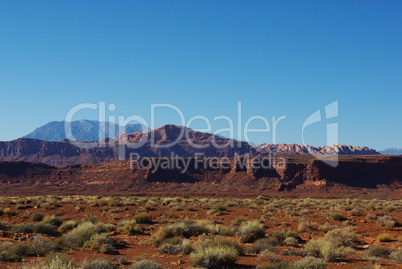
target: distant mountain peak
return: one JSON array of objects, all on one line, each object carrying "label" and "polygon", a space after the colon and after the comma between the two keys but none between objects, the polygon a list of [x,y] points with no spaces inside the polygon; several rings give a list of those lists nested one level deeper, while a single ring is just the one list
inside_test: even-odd
[{"label": "distant mountain peak", "polygon": [[[94,120],[85,120],[70,121],[71,130],[72,134],[76,140],[83,141],[100,141],[104,138],[108,137],[115,139],[122,134],[133,133],[139,131],[147,131],[148,127],[141,124],[129,124],[125,126],[119,126],[118,124],[111,122],[101,122]],[[66,138],[65,125],[67,121],[52,121],[36,129],[22,138],[30,138],[51,141],[61,141]]]},{"label": "distant mountain peak", "polygon": [[396,155],[402,155],[402,148],[387,148],[381,151],[380,152],[381,154]]}]

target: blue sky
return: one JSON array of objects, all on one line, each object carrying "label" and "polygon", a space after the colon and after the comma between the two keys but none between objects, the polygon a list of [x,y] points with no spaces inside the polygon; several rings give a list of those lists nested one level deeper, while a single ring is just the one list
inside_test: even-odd
[{"label": "blue sky", "polygon": [[[401,111],[402,83],[402,1],[240,1],[0,1],[0,47],[1,141],[12,140],[27,134],[47,122],[63,120],[70,109],[79,103],[113,103],[117,108],[107,116],[122,116],[139,115],[149,121],[151,104],[168,103],[181,108],[187,120],[199,114],[211,120],[213,130],[228,127],[225,121],[213,121],[214,116],[227,115],[237,124],[237,102],[242,102],[242,126],[250,116],[260,115],[272,122],[271,117],[287,116],[277,125],[277,143],[301,143],[301,130],[303,123],[309,115],[335,101],[339,101],[339,117],[311,125],[305,130],[306,144],[319,146],[326,144],[326,124],[339,122],[339,143],[371,147],[380,150],[387,147],[402,147],[402,115]],[[181,123],[176,113],[168,109],[158,109],[156,113],[156,126]],[[253,143],[272,142],[272,133],[250,134]],[[75,119],[97,119],[97,111],[84,110],[77,113]],[[199,119],[190,125],[194,129],[206,127]],[[262,122],[254,121],[250,126],[257,128],[263,127]]]}]

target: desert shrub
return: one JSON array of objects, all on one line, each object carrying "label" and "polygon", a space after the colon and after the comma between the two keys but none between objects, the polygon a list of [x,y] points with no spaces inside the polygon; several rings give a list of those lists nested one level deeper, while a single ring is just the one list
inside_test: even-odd
[{"label": "desert shrub", "polygon": [[272,242],[273,241],[269,238],[262,238],[257,240],[256,240],[252,246],[247,250],[248,253],[253,254],[257,254],[267,249],[272,249],[274,245]]},{"label": "desert shrub", "polygon": [[398,251],[393,252],[390,254],[390,258],[396,261],[397,262],[402,263],[402,249],[401,249]]},{"label": "desert shrub", "polygon": [[52,226],[59,227],[63,222],[63,221],[53,215],[54,216],[47,216],[43,219],[42,223],[47,224],[54,225]]},{"label": "desert shrub", "polygon": [[236,249],[239,255],[244,255],[244,247],[239,243],[233,240],[216,236],[218,237],[209,237],[203,236],[205,237],[200,237],[198,241],[195,244],[197,249],[202,249],[210,247],[223,246]]},{"label": "desert shrub", "polygon": [[174,199],[172,198],[164,198],[162,201],[162,205],[166,205],[164,206],[168,205],[174,201]]},{"label": "desert shrub", "polygon": [[31,221],[35,222],[39,222],[43,220],[44,216],[44,214],[42,213],[37,213],[39,212],[35,213],[31,216]]},{"label": "desert shrub", "polygon": [[21,224],[12,225],[11,230],[13,233],[33,233],[35,230],[35,225],[30,223],[25,223]]},{"label": "desert shrub", "polygon": [[52,240],[42,235],[37,235],[33,237],[33,239],[29,242],[29,246],[30,254],[33,255],[37,256],[38,255],[43,255],[55,249],[55,245]]},{"label": "desert shrub", "polygon": [[164,269],[164,267],[157,263],[156,262],[144,259],[135,263],[131,266],[130,265],[129,269]]},{"label": "desert shrub", "polygon": [[24,243],[16,244],[15,245],[10,242],[4,242],[0,244],[0,261],[3,262],[12,262],[21,260],[21,256],[27,255],[28,251],[28,245]]},{"label": "desert shrub", "polygon": [[181,245],[176,245],[168,243],[165,243],[158,248],[158,252],[162,253],[163,254],[173,255],[177,255],[181,253],[182,249]]},{"label": "desert shrub", "polygon": [[395,219],[392,217],[388,215],[385,215],[377,219],[377,223],[388,229],[391,229],[395,227],[397,223]]},{"label": "desert shrub", "polygon": [[257,220],[253,220],[255,221],[247,221],[242,223],[237,233],[237,234],[241,239],[244,242],[252,242],[256,240],[257,239],[264,237],[265,235],[264,225],[259,221]]},{"label": "desert shrub", "polygon": [[227,214],[227,210],[225,206],[222,205],[218,205],[214,207],[207,212],[208,214],[212,214],[217,216],[221,216]]},{"label": "desert shrub", "polygon": [[215,234],[217,234],[223,236],[231,236],[232,234],[230,230],[225,227],[221,225],[216,225],[215,228]]},{"label": "desert shrub", "polygon": [[293,268],[291,264],[289,262],[283,261],[270,261],[270,262],[264,265],[260,265],[255,268],[257,269],[291,269]]},{"label": "desert shrub", "polygon": [[336,212],[334,213],[333,214],[332,212],[331,217],[333,220],[342,221],[346,220],[342,214]]},{"label": "desert shrub", "polygon": [[57,243],[69,248],[78,247],[82,246],[86,241],[90,240],[90,239],[93,234],[103,232],[102,227],[89,222],[86,222],[81,224],[65,235],[57,240]]},{"label": "desert shrub", "polygon": [[294,268],[297,269],[321,269],[326,268],[326,263],[323,261],[322,260],[311,257],[306,257],[294,263]]},{"label": "desert shrub", "polygon": [[204,248],[199,248],[194,252],[190,253],[190,258],[194,266],[197,266],[205,268],[214,268],[231,267],[236,261],[238,256],[238,252],[235,248],[226,246],[208,246]]},{"label": "desert shrub", "polygon": [[135,215],[133,219],[137,222],[136,223],[142,224],[143,223],[149,223],[150,221],[150,219],[148,215],[146,214],[137,214],[139,215]]},{"label": "desert shrub", "polygon": [[96,233],[91,236],[89,241],[86,241],[83,246],[91,249],[97,252],[108,253],[115,251],[114,245],[116,244],[116,241],[106,233],[104,233],[98,234]]},{"label": "desert shrub", "polygon": [[305,249],[308,254],[324,258],[325,261],[329,261],[333,262],[339,259],[343,259],[350,255],[354,253],[353,249],[349,247],[339,246],[335,246],[331,243],[327,241],[321,240],[311,240],[306,244]]},{"label": "desert shrub", "polygon": [[150,244],[154,246],[159,247],[163,243],[165,243],[166,239],[177,237],[183,237],[187,238],[191,236],[196,236],[205,233],[207,234],[211,232],[207,227],[203,227],[188,220],[175,223],[166,225],[162,227],[155,233],[151,237],[148,242]]},{"label": "desert shrub", "polygon": [[60,231],[63,233],[70,231],[77,227],[79,224],[78,222],[74,221],[68,221],[64,223],[60,226]]},{"label": "desert shrub", "polygon": [[0,221],[0,230],[6,230],[7,228],[7,223],[3,221]]},{"label": "desert shrub", "polygon": [[11,231],[14,233],[35,233],[33,232],[45,234],[52,236],[56,236],[59,234],[55,226],[48,224],[43,223],[33,224],[29,223],[25,223],[23,224],[17,224],[12,226]]},{"label": "desert shrub", "polygon": [[44,223],[40,223],[34,226],[34,231],[37,233],[45,234],[51,236],[57,236],[59,233],[56,227],[50,224]]},{"label": "desert shrub", "polygon": [[284,241],[283,243],[288,246],[294,246],[298,245],[299,241],[299,240],[293,237],[287,237]]},{"label": "desert shrub", "polygon": [[268,249],[267,249],[263,251],[262,251],[259,256],[261,260],[266,261],[279,261],[279,255],[272,250]]},{"label": "desert shrub", "polygon": [[320,230],[326,233],[329,231],[333,230],[338,228],[338,226],[329,224],[330,223],[326,223],[324,224],[319,226],[319,230]]},{"label": "desert shrub", "polygon": [[305,232],[309,230],[310,229],[315,228],[313,227],[317,225],[317,223],[307,221],[303,221],[299,223],[298,227],[298,231],[303,232]]},{"label": "desert shrub", "polygon": [[240,226],[243,222],[248,221],[244,218],[242,217],[238,217],[232,221],[231,226],[234,232],[236,233],[238,230]]},{"label": "desert shrub", "polygon": [[377,240],[380,242],[388,242],[392,241],[391,236],[388,234],[381,234],[377,236]]},{"label": "desert shrub", "polygon": [[32,262],[28,264],[25,264],[20,268],[25,269],[75,269],[76,267],[71,261],[68,257],[67,257],[63,255],[57,254],[47,258],[42,262]]},{"label": "desert shrub", "polygon": [[92,261],[84,261],[82,265],[82,269],[114,269],[114,267],[112,263],[104,259],[100,258]]},{"label": "desert shrub", "polygon": [[100,230],[102,230],[102,232],[110,232],[115,230],[115,228],[114,224],[110,223],[105,223],[107,224],[98,224]]},{"label": "desert shrub", "polygon": [[275,246],[284,244],[285,239],[291,237],[296,239],[296,240],[300,241],[300,237],[294,232],[290,231],[271,231],[268,237],[269,240],[271,245]]},{"label": "desert shrub", "polygon": [[95,216],[86,215],[82,220],[82,222],[90,222],[94,224],[98,223],[98,218]]},{"label": "desert shrub", "polygon": [[47,265],[51,267],[49,268],[57,268],[53,265],[57,265],[53,262],[56,261],[58,262],[56,263],[60,265],[60,268],[65,268],[64,266],[68,266],[66,267],[67,269],[69,265],[74,267],[72,268],[76,268],[75,267],[73,263],[69,257],[63,254],[57,253],[51,252],[53,253],[49,253],[43,261],[42,265]]},{"label": "desert shrub", "polygon": [[348,246],[352,247],[356,244],[357,238],[357,234],[348,228],[343,228],[345,229],[335,229],[330,231],[325,234],[324,239],[325,240],[331,243],[336,247],[343,246],[347,247]]},{"label": "desert shrub", "polygon": [[398,209],[396,207],[392,205],[389,205],[385,207],[384,210],[384,211],[389,212],[394,212]]},{"label": "desert shrub", "polygon": [[13,215],[15,213],[10,209],[12,208],[5,208],[3,211],[3,213],[9,216]]},{"label": "desert shrub", "polygon": [[116,256],[118,257],[114,257],[111,261],[114,261],[121,265],[127,265],[131,263],[124,257],[122,256]]},{"label": "desert shrub", "polygon": [[122,226],[117,229],[118,232],[122,232],[130,235],[141,234],[143,230],[137,223],[135,220],[131,220],[129,221],[124,221],[119,224],[122,225]]},{"label": "desert shrub", "polygon": [[177,238],[173,238],[159,247],[158,252],[165,254],[172,255],[182,254],[187,255],[191,253],[194,250],[189,240],[180,238],[181,237],[175,237]]},{"label": "desert shrub", "polygon": [[370,246],[365,252],[365,257],[369,259],[373,259],[388,258],[390,254],[390,250],[384,247],[378,246]]}]

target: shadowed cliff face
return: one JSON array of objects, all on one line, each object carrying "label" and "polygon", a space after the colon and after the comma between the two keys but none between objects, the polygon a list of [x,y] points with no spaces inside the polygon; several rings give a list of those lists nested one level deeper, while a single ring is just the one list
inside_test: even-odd
[{"label": "shadowed cliff face", "polygon": [[[269,168],[254,168],[249,162],[241,166],[238,158],[230,158],[226,167],[219,167],[209,159],[205,159],[205,164],[200,165],[195,159],[181,159],[188,164],[185,171],[178,166],[166,164],[165,168],[155,165],[161,158],[147,159],[148,163],[139,164],[138,159],[117,161],[106,163],[82,164],[63,167],[54,167],[41,164],[19,162],[0,162],[0,190],[3,195],[75,194],[92,194],[96,195],[119,194],[125,194],[172,195],[178,193],[188,193],[196,195],[216,195],[237,196],[270,195],[283,195],[287,193],[293,197],[307,193],[310,197],[332,194],[329,196],[356,195],[364,195],[385,190],[390,197],[401,195],[402,185],[402,157],[396,156],[344,156],[340,158],[339,166],[335,168],[329,166],[309,156],[292,155],[283,157],[287,165],[273,165]],[[166,158],[167,162],[174,164],[178,160]]]}]

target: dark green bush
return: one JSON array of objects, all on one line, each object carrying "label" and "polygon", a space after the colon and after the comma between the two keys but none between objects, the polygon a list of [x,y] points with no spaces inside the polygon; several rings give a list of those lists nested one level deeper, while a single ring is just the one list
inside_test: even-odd
[{"label": "dark green bush", "polygon": [[34,213],[31,217],[31,221],[35,222],[39,222],[43,220],[44,216],[44,214],[42,213]]},{"label": "dark green bush", "polygon": [[139,215],[135,215],[133,219],[139,224],[148,223],[150,222],[150,219],[148,215],[146,214],[137,214]]}]

